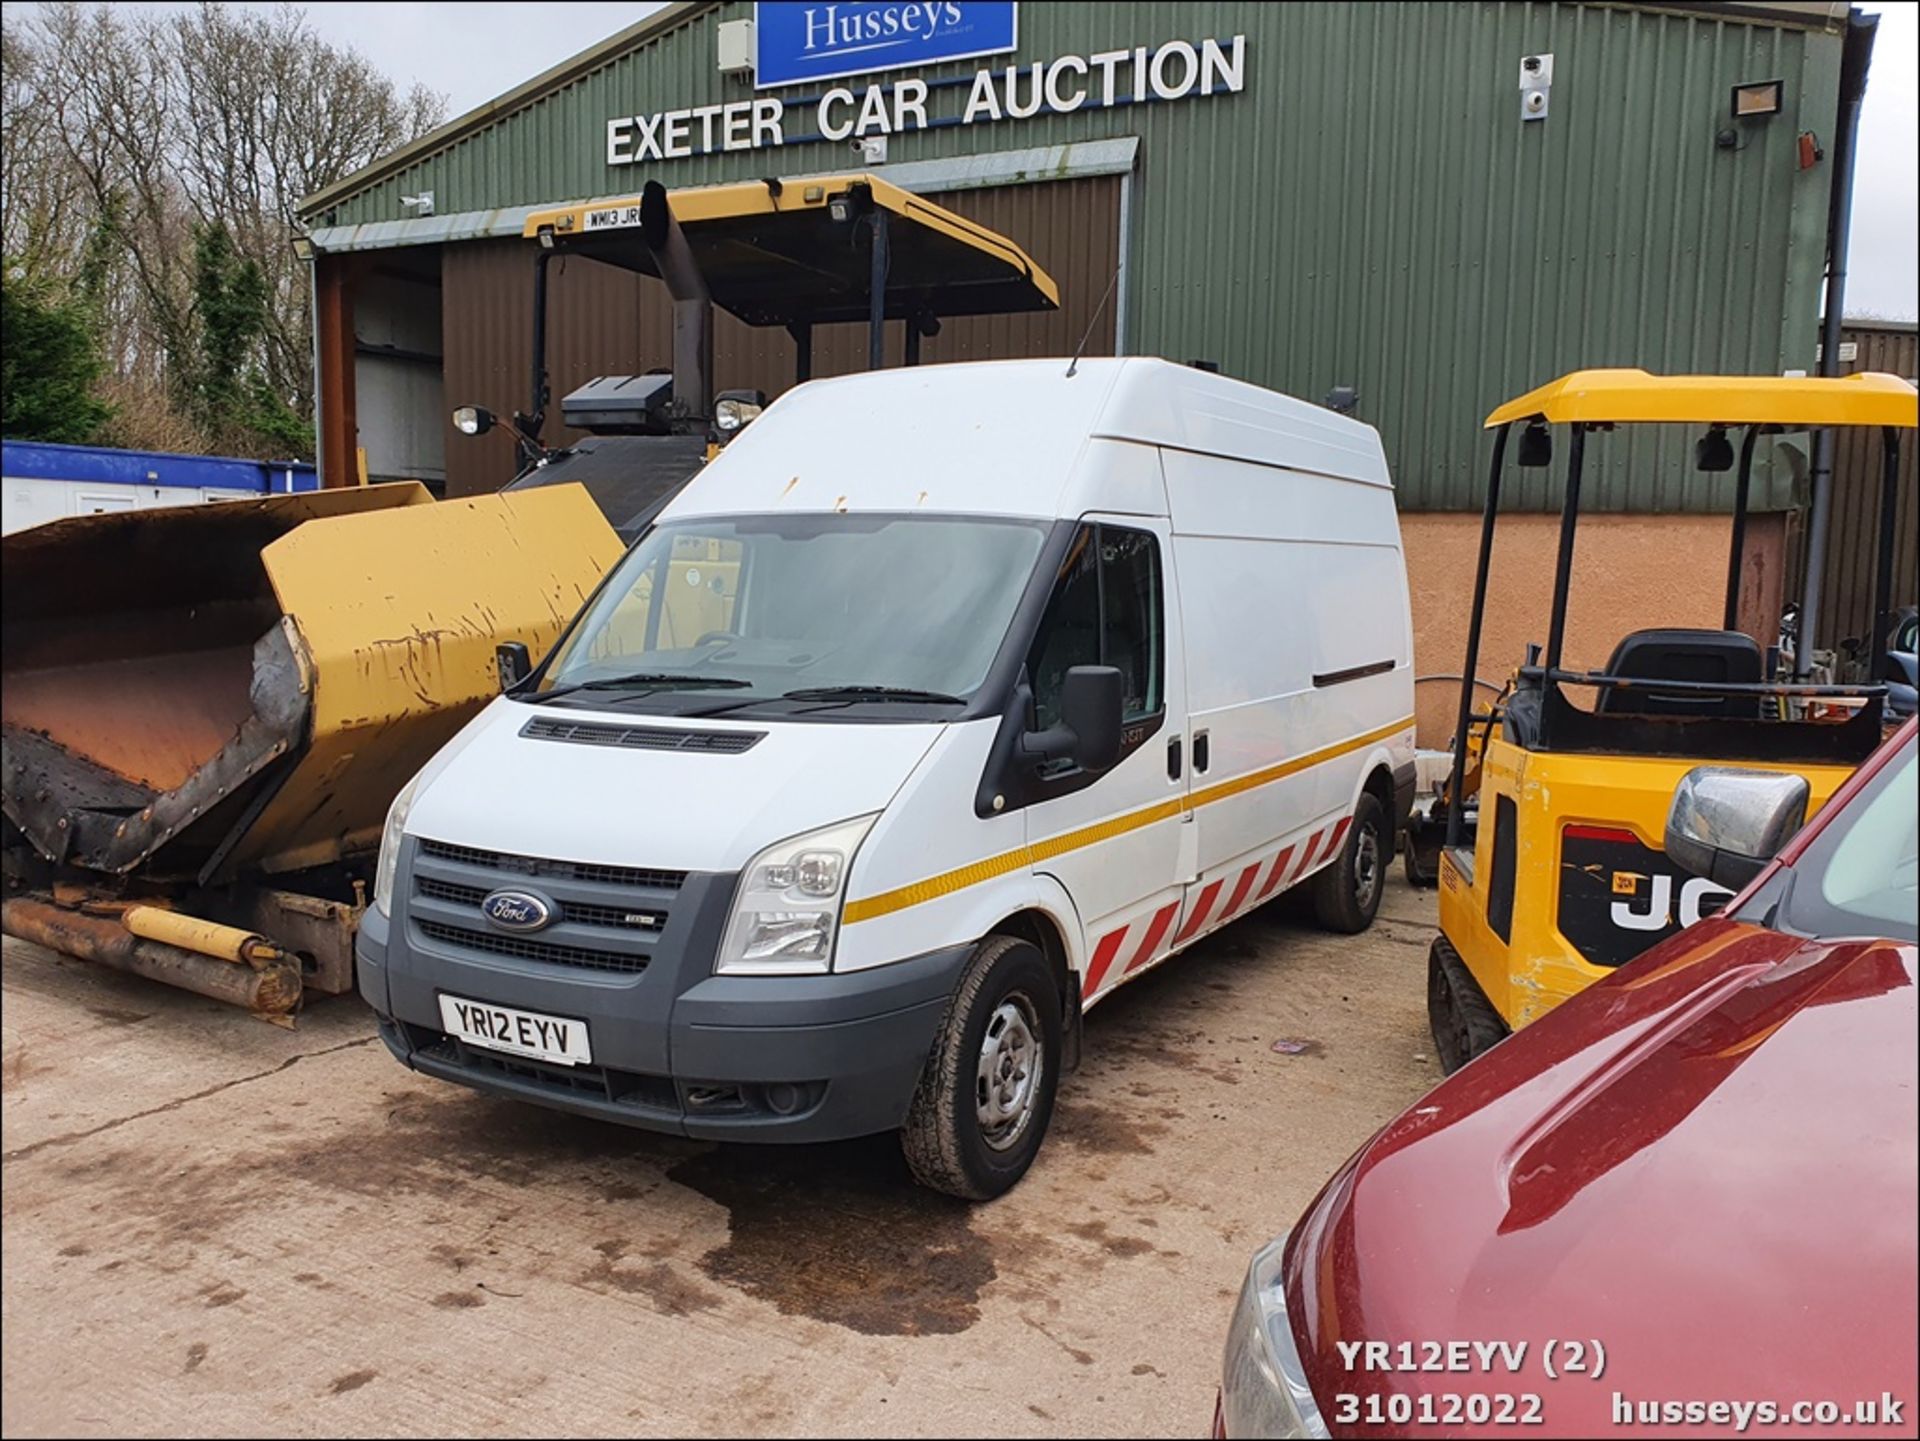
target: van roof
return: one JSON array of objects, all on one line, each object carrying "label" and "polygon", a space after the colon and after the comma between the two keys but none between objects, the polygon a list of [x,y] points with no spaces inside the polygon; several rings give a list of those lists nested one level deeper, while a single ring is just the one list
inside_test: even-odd
[{"label": "van roof", "polygon": [[918,366],[810,382],[783,395],[684,490],[661,517],[779,511],[940,511],[1056,518],[1111,507],[1123,454],[1099,442],[1126,441],[1279,466],[1381,487],[1391,486],[1378,434],[1372,427],[1321,407],[1194,367],[1151,358],[1082,359],[1071,376],[1066,358]]}]

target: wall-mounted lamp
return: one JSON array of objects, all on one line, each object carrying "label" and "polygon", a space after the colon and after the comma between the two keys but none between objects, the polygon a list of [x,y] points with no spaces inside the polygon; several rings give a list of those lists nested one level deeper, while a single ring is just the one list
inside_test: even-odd
[{"label": "wall-mounted lamp", "polygon": [[295,234],[290,239],[290,245],[297,259],[303,262],[308,262],[313,259],[315,252],[315,247],[310,236],[305,234]]},{"label": "wall-mounted lamp", "polygon": [[1731,93],[1731,114],[1735,120],[1766,118],[1779,113],[1783,107],[1783,81],[1778,79],[1735,85]]}]

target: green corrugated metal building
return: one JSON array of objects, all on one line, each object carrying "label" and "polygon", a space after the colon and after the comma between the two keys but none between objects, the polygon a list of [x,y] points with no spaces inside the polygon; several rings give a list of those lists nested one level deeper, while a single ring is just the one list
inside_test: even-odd
[{"label": "green corrugated metal building", "polygon": [[[887,132],[883,175],[1008,232],[1060,282],[1063,312],[1043,322],[962,326],[927,343],[925,360],[1066,350],[1092,326],[1092,349],[1210,360],[1227,373],[1312,399],[1351,385],[1359,416],[1380,428],[1408,516],[1472,510],[1482,487],[1481,417],[1499,401],[1573,367],[1618,364],[1663,371],[1777,372],[1815,367],[1845,6],[1826,4],[1425,3],[1364,5],[1023,0],[1013,50],[761,89],[757,72],[721,54],[755,18],[763,71],[770,23],[868,12],[965,13],[999,6],[804,0],[775,18],[746,0],[669,5],[589,51],[304,202],[320,293],[323,467],[339,481],[351,438],[374,475],[421,474],[460,494],[497,484],[511,457],[451,434],[441,417],[456,402],[510,409],[524,399],[530,263],[519,231],[528,207],[724,181],[858,168],[843,134],[874,86],[880,111],[924,88],[925,123]],[[665,363],[659,287],[611,274],[562,278],[554,306],[555,394],[589,376]],[[1728,504],[1730,478],[1695,473],[1682,451],[1622,435],[1588,481],[1592,505],[1624,515],[1712,514]],[[717,383],[776,388],[791,367],[784,337],[734,335],[721,325]],[[780,101],[779,144],[728,150],[725,107]],[[1777,109],[1756,118],[1733,116],[1735,86],[1778,81]],[[1522,114],[1526,57],[1550,60],[1543,116]],[[1547,476],[1518,472],[1516,509],[1551,508]],[[1763,506],[1792,504],[1788,465],[1771,466]],[[1032,114],[983,114],[980,86]]]}]

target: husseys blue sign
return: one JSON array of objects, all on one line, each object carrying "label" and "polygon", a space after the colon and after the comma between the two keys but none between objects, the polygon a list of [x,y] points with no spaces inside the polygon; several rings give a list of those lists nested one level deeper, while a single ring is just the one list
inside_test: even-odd
[{"label": "husseys blue sign", "polygon": [[755,84],[766,88],[1013,51],[1017,43],[1017,4],[1012,0],[984,4],[976,0],[784,0],[780,2],[755,5],[757,58]]}]

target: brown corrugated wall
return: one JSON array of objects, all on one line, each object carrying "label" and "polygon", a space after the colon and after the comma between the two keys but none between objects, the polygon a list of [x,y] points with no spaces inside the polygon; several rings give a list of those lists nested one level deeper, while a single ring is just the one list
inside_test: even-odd
[{"label": "brown corrugated wall", "polygon": [[[1835,484],[1829,555],[1824,579],[1817,647],[1833,647],[1844,639],[1868,637],[1871,626],[1882,504],[1882,439],[1878,431],[1841,430],[1835,461]],[[1920,600],[1920,501],[1916,495],[1916,452],[1920,450],[1920,434],[1902,432],[1891,607],[1895,610]],[[1851,322],[1842,329],[1843,342],[1857,345],[1854,360],[1841,362],[1840,372],[1877,371],[1913,380],[1920,365],[1920,346],[1914,324]],[[1803,591],[1805,568],[1805,528],[1802,524],[1786,594],[1797,599]]]},{"label": "brown corrugated wall", "polygon": [[[1069,354],[1088,330],[1118,263],[1120,177],[1112,176],[939,193],[928,198],[1016,241],[1053,277],[1060,290],[1061,308],[1042,314],[952,319],[922,345],[922,363]],[[480,404],[503,416],[528,405],[533,253],[529,243],[509,240],[448,245],[442,252],[444,368],[447,405]],[[558,423],[559,399],[595,375],[637,373],[671,363],[670,306],[663,286],[653,279],[591,261],[572,259],[556,263],[550,275],[549,338],[552,402],[544,439],[553,444],[579,435]],[[716,387],[758,389],[775,396],[793,381],[794,345],[783,330],[753,329],[722,313],[715,316]],[[449,428],[446,449],[449,496],[490,492],[511,477],[515,456],[504,432],[470,439]],[[867,341],[864,325],[825,326],[815,335],[814,374],[823,377],[864,369]],[[1115,308],[1110,301],[1099,315],[1086,353],[1113,354]],[[888,364],[901,363],[902,326],[888,325]]]}]

